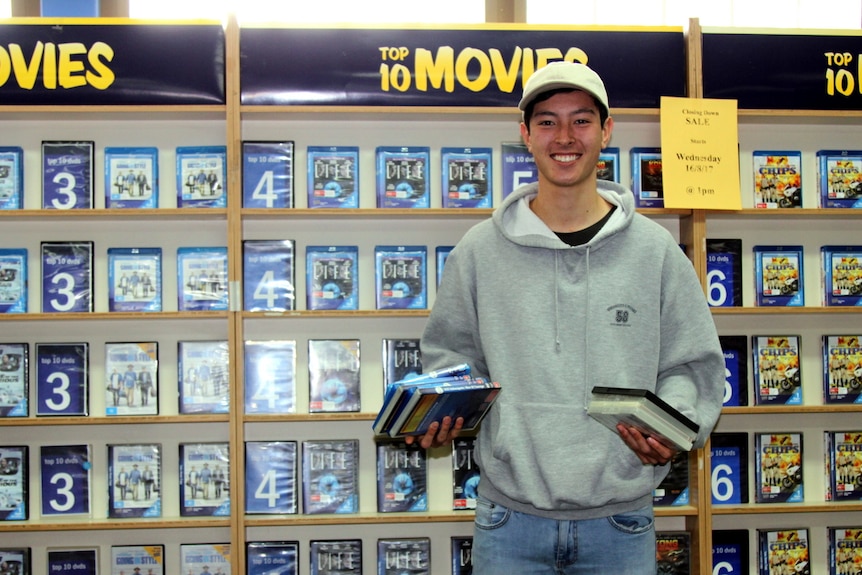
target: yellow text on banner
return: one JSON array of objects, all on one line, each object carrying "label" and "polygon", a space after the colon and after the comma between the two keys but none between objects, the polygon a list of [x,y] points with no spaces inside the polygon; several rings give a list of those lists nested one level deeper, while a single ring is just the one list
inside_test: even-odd
[{"label": "yellow text on banner", "polygon": [[661,139],[664,204],[666,208],[719,209],[741,209],[741,200],[739,166],[737,100],[661,97]]}]

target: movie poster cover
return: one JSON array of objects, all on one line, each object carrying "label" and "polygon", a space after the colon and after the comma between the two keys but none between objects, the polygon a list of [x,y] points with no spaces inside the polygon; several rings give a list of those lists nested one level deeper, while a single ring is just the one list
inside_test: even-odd
[{"label": "movie poster cover", "polygon": [[707,277],[708,289],[707,296],[708,304],[712,307],[737,307],[742,306],[742,240],[736,238],[714,239],[707,238],[706,242],[707,258]]},{"label": "movie poster cover", "polygon": [[760,405],[771,404],[802,405],[802,386],[800,358],[800,335],[787,335],[765,336],[753,335],[752,340],[752,355],[754,367],[754,385],[756,392],[756,404]]},{"label": "movie poster cover", "polygon": [[41,445],[40,452],[41,501],[41,516],[90,515],[91,458],[89,445]]},{"label": "movie poster cover", "polygon": [[290,414],[296,412],[296,340],[246,340],[244,344],[245,414]]},{"label": "movie poster cover", "polygon": [[472,556],[473,536],[454,536],[450,538],[451,562],[451,575],[472,575]]},{"label": "movie poster cover", "polygon": [[7,417],[29,417],[29,343],[0,343],[0,418]]},{"label": "movie poster cover", "polygon": [[821,247],[821,254],[823,289],[822,305],[827,306],[862,306],[862,245],[826,245]]},{"label": "movie poster cover", "polygon": [[229,354],[228,343],[225,339],[213,341],[178,341],[178,369],[180,392],[180,402],[179,411],[184,414],[199,413],[228,413],[230,404],[229,373]]},{"label": "movie poster cover", "polygon": [[42,209],[55,209],[60,210],[93,208],[94,184],[94,141],[42,141]]},{"label": "movie poster cover", "polygon": [[756,306],[804,306],[803,247],[799,245],[789,246],[767,246],[760,245],[754,246],[755,274],[755,284]]},{"label": "movie poster cover", "polygon": [[93,312],[93,254],[94,244],[90,241],[74,242],[41,242],[42,282],[42,312],[47,313],[74,312]]},{"label": "movie poster cover", "polygon": [[158,186],[159,182],[158,167],[158,149],[154,147],[106,147],[104,152],[105,164],[105,207],[109,209],[129,208],[134,209],[158,209]]},{"label": "movie poster cover", "polygon": [[357,310],[359,297],[358,284],[358,246],[318,246],[306,247],[306,272],[307,310]]},{"label": "movie poster cover", "polygon": [[478,486],[480,478],[480,471],[478,465],[474,459],[475,436],[457,437],[452,443],[452,461],[453,483],[452,510],[475,510],[478,496]]},{"label": "movie poster cover", "polygon": [[345,539],[343,540],[313,540],[309,541],[310,569],[311,575],[362,575],[362,539]]},{"label": "movie poster cover", "polygon": [[689,488],[689,471],[688,452],[679,452],[670,460],[670,468],[668,473],[653,492],[653,505],[659,507],[666,507],[690,505]]},{"label": "movie poster cover", "polygon": [[824,403],[830,404],[855,403],[862,403],[862,335],[822,335],[822,345],[824,393]]},{"label": "movie poster cover", "polygon": [[535,160],[528,148],[523,142],[502,142],[501,147],[501,195],[503,200],[521,186],[538,181],[538,171],[536,167]]},{"label": "movie poster cover", "polygon": [[816,153],[817,168],[818,166],[819,208],[862,208],[862,151],[852,150],[821,150]]},{"label": "movie poster cover", "polygon": [[597,179],[617,183],[621,183],[620,176],[620,149],[616,147],[608,147],[601,150],[597,163]]},{"label": "movie poster cover", "polygon": [[249,542],[246,546],[246,553],[247,575],[298,575],[300,571],[298,566],[299,556],[299,541],[287,541],[271,542]]},{"label": "movie poster cover", "polygon": [[355,439],[343,440],[303,440],[302,448],[303,513],[307,515],[318,514],[353,514],[359,511],[359,494],[358,482],[359,466],[359,442]]},{"label": "movie poster cover", "polygon": [[115,518],[161,517],[161,444],[156,444],[108,444],[108,517]]},{"label": "movie poster cover", "polygon": [[744,504],[749,502],[749,477],[748,468],[749,438],[747,432],[713,432],[710,439],[712,504],[718,505]]},{"label": "movie poster cover", "polygon": [[430,208],[430,203],[430,147],[390,146],[381,146],[376,149],[377,208]]},{"label": "movie poster cover", "polygon": [[28,446],[0,446],[0,521],[16,521],[29,519],[29,455]]},{"label": "movie poster cover", "polygon": [[28,249],[0,248],[0,314],[7,313],[11,314],[18,313],[27,313],[28,309]]},{"label": "movie poster cover", "polygon": [[89,411],[89,343],[35,343],[36,367],[36,391],[37,395],[36,416],[87,416]]},{"label": "movie poster cover", "polygon": [[826,478],[826,501],[855,501],[862,500],[862,431],[824,431]]},{"label": "movie poster cover", "polygon": [[291,141],[243,141],[242,146],[242,167],[243,207],[263,209],[294,208],[294,155],[295,143]]},{"label": "movie poster cover", "polygon": [[225,208],[227,204],[227,191],[226,146],[182,146],[176,148],[177,208]]},{"label": "movie poster cover", "polygon": [[309,339],[308,344],[309,412],[313,413],[324,412],[358,412],[361,408],[360,354],[360,340],[356,339],[327,340],[321,339]]},{"label": "movie poster cover", "polygon": [[108,304],[110,312],[162,312],[162,283],[161,279],[162,263],[162,249],[157,248],[107,248],[109,291]]},{"label": "movie poster cover", "polygon": [[379,513],[400,512],[423,512],[428,510],[428,491],[427,464],[425,450],[416,444],[408,445],[402,441],[379,441],[377,445],[377,509]]},{"label": "movie poster cover", "polygon": [[221,544],[180,544],[180,575],[231,575],[230,550],[230,543]]},{"label": "movie poster cover", "polygon": [[432,575],[431,567],[430,538],[424,537],[416,537],[412,538],[382,538],[377,541],[377,553],[378,575]]},{"label": "movie poster cover", "polygon": [[243,240],[243,282],[244,310],[249,311],[287,311],[295,309],[295,271],[294,264],[295,242],[291,240]]},{"label": "movie poster cover", "polygon": [[443,147],[441,151],[442,177],[442,208],[491,208],[493,204],[492,163],[492,148],[465,148]]},{"label": "movie poster cover", "polygon": [[165,575],[164,564],[164,544],[154,545],[115,545],[111,547],[111,568],[110,575]]},{"label": "movie poster cover", "polygon": [[748,572],[750,552],[749,533],[747,529],[731,529],[727,530],[712,530],[712,561],[713,573],[723,573],[732,574]]},{"label": "movie poster cover", "polygon": [[427,290],[427,247],[418,245],[377,245],[375,249],[375,301],[377,309],[426,309],[428,305]]},{"label": "movie poster cover", "polygon": [[211,246],[213,247],[181,247],[177,249],[178,295],[178,311],[197,311],[210,310],[227,311],[229,298],[227,264],[227,249],[223,247]]},{"label": "movie poster cover", "polygon": [[358,208],[360,203],[359,194],[359,148],[355,146],[307,146],[307,156],[308,208]]},{"label": "movie poster cover", "polygon": [[761,575],[784,575],[789,572],[795,575],[811,575],[809,537],[807,527],[798,529],[758,529],[759,565]]},{"label": "movie poster cover", "polygon": [[296,441],[246,441],[245,446],[245,513],[250,514],[298,514],[298,447]]},{"label": "movie poster cover", "polygon": [[421,351],[419,338],[382,338],[382,359],[384,391],[388,385],[394,382],[420,375],[422,371]]},{"label": "movie poster cover", "polygon": [[106,388],[105,416],[146,415],[157,415],[159,411],[158,342],[106,342],[105,347],[105,366]]},{"label": "movie poster cover", "polygon": [[803,449],[801,433],[793,432],[789,433],[755,433],[755,469],[756,473],[755,486],[757,490],[756,503],[796,503],[804,501],[803,476]]},{"label": "movie poster cover", "polygon": [[47,557],[47,573],[51,574],[74,575],[98,575],[99,571],[99,547],[87,548],[53,548],[49,547],[46,551]]},{"label": "movie poster cover", "polygon": [[829,575],[851,575],[862,562],[862,526],[842,527],[828,526],[827,531],[827,545],[829,560]]},{"label": "movie poster cover", "polygon": [[782,208],[802,208],[802,153],[798,151],[765,151],[757,150],[752,152],[754,183],[754,207],[767,209]]},{"label": "movie poster cover", "polygon": [[0,210],[14,210],[23,209],[24,203],[23,148],[15,146],[2,146],[0,150]]},{"label": "movie poster cover", "polygon": [[684,531],[656,531],[656,554],[657,572],[666,575],[689,575],[691,571],[691,534]]},{"label": "movie poster cover", "polygon": [[723,406],[746,406],[749,402],[749,379],[748,358],[750,357],[748,345],[748,335],[720,335],[719,339],[723,352],[725,363],[725,389],[723,399]]},{"label": "movie poster cover", "polygon": [[0,566],[5,565],[6,573],[3,575],[33,575],[31,559],[31,551],[30,547],[0,547]]},{"label": "movie poster cover", "polygon": [[435,248],[436,266],[436,286],[439,288],[443,275],[444,268],[447,260],[454,246],[438,246]]},{"label": "movie poster cover", "polygon": [[230,489],[229,478],[230,460],[228,443],[214,442],[212,443],[179,443],[180,462],[181,494],[180,516],[230,516]]},{"label": "movie poster cover", "polygon": [[632,189],[635,198],[636,208],[663,208],[664,204],[662,163],[661,148],[653,147],[633,147],[630,151],[630,157],[632,176]]}]

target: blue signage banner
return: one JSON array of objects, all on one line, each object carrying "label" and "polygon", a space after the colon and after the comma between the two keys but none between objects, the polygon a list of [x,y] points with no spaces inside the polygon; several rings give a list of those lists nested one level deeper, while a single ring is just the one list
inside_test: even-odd
[{"label": "blue signage banner", "polygon": [[737,99],[739,109],[825,110],[862,110],[862,34],[825,33],[821,35],[812,34],[716,33],[703,33],[702,62],[703,96],[707,98]]},{"label": "blue signage banner", "polygon": [[686,86],[685,42],[682,28],[606,28],[586,29],[483,27],[466,29],[392,29],[244,28],[240,30],[241,101],[242,105],[409,106],[516,107],[525,78],[550,61],[565,60],[587,63],[604,78],[612,108],[659,108],[661,96],[685,96]]},{"label": "blue signage banner", "polygon": [[119,24],[101,23],[87,19],[71,19],[45,23],[0,24],[0,105],[196,105],[225,103],[225,36],[223,27],[217,23],[191,23],[185,24],[143,23],[121,20]]}]

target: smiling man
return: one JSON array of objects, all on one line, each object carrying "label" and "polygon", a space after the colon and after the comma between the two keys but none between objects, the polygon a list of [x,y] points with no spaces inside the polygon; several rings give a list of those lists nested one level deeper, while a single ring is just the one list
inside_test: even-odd
[{"label": "smiling man", "polygon": [[[539,182],[516,189],[488,219],[472,228],[451,252],[421,343],[423,366],[426,370],[467,362],[475,375],[500,382],[503,390],[480,428],[475,455],[480,471],[472,563],[476,575],[511,573],[653,575],[656,569],[652,492],[669,470],[673,450],[629,427],[607,430],[585,412],[593,386],[615,386],[650,390],[700,425],[697,447],[703,446],[721,411],[724,381],[724,358],[696,271],[666,229],[635,211],[632,192],[616,183],[596,180],[599,151],[609,143],[614,128],[602,79],[586,65],[562,62],[547,65],[528,78],[519,107],[524,114],[520,134],[534,156],[539,173]],[[459,434],[462,422],[445,418],[416,440],[426,448],[446,443]]]}]

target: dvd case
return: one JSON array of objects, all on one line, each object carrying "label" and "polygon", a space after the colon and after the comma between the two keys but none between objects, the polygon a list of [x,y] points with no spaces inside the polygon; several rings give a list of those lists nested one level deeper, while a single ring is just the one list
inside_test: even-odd
[{"label": "dvd case", "polygon": [[597,179],[611,182],[620,183],[620,149],[616,147],[609,147],[601,150],[597,163]]},{"label": "dvd case", "polygon": [[86,416],[89,412],[89,343],[35,343],[36,368],[37,416]]},{"label": "dvd case", "polygon": [[851,526],[841,527],[827,526],[828,575],[846,575],[862,563],[862,526]]},{"label": "dvd case", "polygon": [[754,208],[802,208],[802,153],[798,151],[782,151],[756,150],[752,152],[754,183]]},{"label": "dvd case", "polygon": [[2,146],[0,150],[0,210],[15,210],[24,208],[24,182],[23,159],[23,148],[15,146]]},{"label": "dvd case", "polygon": [[29,343],[0,343],[0,417],[29,417]]},{"label": "dvd case", "polygon": [[196,575],[210,573],[214,575],[231,575],[230,544],[226,543],[207,544],[203,543],[196,544],[186,543],[180,545],[180,575],[192,574]]},{"label": "dvd case", "polygon": [[0,565],[6,565],[7,570],[11,571],[10,575],[35,575],[32,569],[31,556],[31,547],[0,547]]},{"label": "dvd case", "polygon": [[752,357],[754,369],[754,387],[756,391],[755,403],[759,405],[770,404],[802,405],[802,377],[800,358],[800,335],[766,336],[754,336],[752,338]]},{"label": "dvd case", "polygon": [[210,247],[179,247],[177,251],[178,311],[187,311],[217,310],[222,311],[228,310],[229,304],[228,275],[227,269],[228,263],[227,247],[212,246]]},{"label": "dvd case", "polygon": [[165,575],[164,561],[165,551],[162,543],[152,545],[111,545],[111,568],[110,575]]},{"label": "dvd case", "polygon": [[824,391],[824,403],[828,404],[845,403],[862,403],[862,343],[862,335],[822,335],[822,344],[823,375]]},{"label": "dvd case", "polygon": [[422,370],[420,343],[419,338],[382,338],[382,360],[384,389],[391,383],[420,375]]},{"label": "dvd case", "polygon": [[682,451],[675,454],[669,462],[670,467],[668,473],[653,491],[653,505],[657,507],[668,507],[690,505],[689,486],[689,464],[687,452]]},{"label": "dvd case", "polygon": [[357,310],[359,297],[358,286],[358,246],[322,246],[312,245],[306,247],[306,274],[307,310]]},{"label": "dvd case", "polygon": [[150,248],[107,248],[108,264],[108,309],[113,312],[162,312],[162,249],[157,247]]},{"label": "dvd case", "polygon": [[443,147],[441,151],[442,175],[442,207],[447,208],[491,208],[493,204],[492,165],[492,148],[465,148]]},{"label": "dvd case", "polygon": [[379,513],[400,512],[423,512],[428,510],[428,475],[425,449],[416,444],[407,445],[404,441],[377,441],[377,509]]},{"label": "dvd case", "polygon": [[245,414],[288,414],[296,412],[296,340],[249,340],[244,342]]},{"label": "dvd case", "polygon": [[451,575],[472,575],[472,556],[473,536],[452,536],[450,539],[451,563]]},{"label": "dvd case", "polygon": [[857,501],[862,499],[862,431],[824,431],[824,453],[826,476],[826,484],[825,501]]},{"label": "dvd case", "polygon": [[19,446],[0,446],[0,505],[0,521],[16,521],[29,519],[30,502],[29,493],[29,448],[26,444]]},{"label": "dvd case", "polygon": [[455,438],[452,443],[452,471],[453,475],[452,510],[475,510],[478,498],[478,486],[480,478],[480,470],[474,458],[475,437],[469,436]]},{"label": "dvd case", "polygon": [[246,546],[246,575],[299,575],[299,541],[269,541],[267,542],[249,542]]},{"label": "dvd case", "polygon": [[755,433],[755,485],[757,490],[755,501],[759,503],[796,503],[804,501],[803,469],[804,460],[803,455],[802,433],[794,432],[786,433]]},{"label": "dvd case", "polygon": [[405,537],[401,538],[382,538],[377,541],[377,557],[378,575],[431,575],[431,543],[429,537]]},{"label": "dvd case", "polygon": [[311,575],[362,575],[362,539],[324,540],[313,540],[309,541],[310,571]]},{"label": "dvd case", "polygon": [[229,474],[230,466],[229,447],[227,442],[211,442],[207,443],[179,443],[180,509],[180,516],[230,516],[230,497]]},{"label": "dvd case", "polygon": [[307,515],[318,514],[353,514],[358,512],[359,490],[358,476],[359,472],[359,441],[354,439],[342,440],[303,440],[302,445],[302,465],[303,513]]},{"label": "dvd case", "polygon": [[816,153],[819,208],[862,208],[862,151],[852,150],[820,150]]},{"label": "dvd case", "polygon": [[47,313],[72,312],[93,312],[93,253],[94,245],[92,241],[49,242],[41,242],[42,284],[42,312]]},{"label": "dvd case", "polygon": [[749,440],[747,432],[714,432],[711,436],[711,475],[712,505],[744,504],[749,502],[748,466]]},{"label": "dvd case", "polygon": [[502,142],[501,147],[501,194],[503,200],[515,190],[524,185],[538,181],[538,172],[534,158],[526,145],[521,142]]},{"label": "dvd case", "polygon": [[158,149],[154,147],[106,147],[104,151],[105,175],[105,207],[110,209],[117,208],[154,209],[158,206],[159,177],[158,172]]},{"label": "dvd case", "polygon": [[774,529],[764,528],[757,530],[758,558],[759,575],[783,575],[790,573],[797,575],[811,575],[809,537],[808,528],[788,529]]},{"label": "dvd case", "polygon": [[159,411],[158,342],[105,342],[105,361],[106,395],[105,416],[132,415],[157,415]]},{"label": "dvd case", "polygon": [[91,459],[89,445],[44,445],[40,446],[41,516],[70,515],[90,515]]},{"label": "dvd case", "polygon": [[245,441],[245,513],[250,514],[296,514],[298,510],[298,450],[296,441]]},{"label": "dvd case", "polygon": [[161,475],[162,463],[161,456],[162,446],[158,444],[108,444],[108,517],[116,518],[162,517],[161,493],[162,487]]},{"label": "dvd case", "polygon": [[331,340],[309,339],[308,347],[309,412],[358,412],[361,408],[360,360],[360,339]]},{"label": "dvd case", "polygon": [[725,390],[723,400],[723,406],[747,406],[749,401],[748,383],[749,379],[748,358],[750,357],[748,346],[748,335],[720,335],[719,339],[723,352],[725,363]]},{"label": "dvd case", "polygon": [[0,314],[7,313],[27,313],[28,309],[28,249],[0,248]]},{"label": "dvd case", "polygon": [[214,340],[210,341],[178,341],[178,369],[180,404],[179,409],[180,413],[228,413],[230,405],[229,372],[229,357],[228,342],[224,340]]},{"label": "dvd case", "polygon": [[393,146],[381,146],[376,149],[377,208],[430,208],[430,178],[429,173],[430,147]]},{"label": "dvd case", "polygon": [[435,248],[436,264],[436,286],[439,286],[442,280],[444,268],[447,260],[454,246],[438,246]]},{"label": "dvd case", "polygon": [[242,204],[244,208],[261,208],[265,209],[294,207],[294,152],[295,146],[293,141],[243,141],[242,146]]},{"label": "dvd case", "polygon": [[665,575],[690,575],[692,566],[691,555],[691,534],[686,531],[656,531],[656,572]]},{"label": "dvd case", "polygon": [[355,146],[307,146],[307,158],[308,208],[359,208],[359,148]]},{"label": "dvd case", "polygon": [[747,529],[728,529],[726,530],[712,530],[712,561],[713,573],[740,574],[748,572],[750,557],[749,533]]},{"label": "dvd case", "polygon": [[182,146],[176,148],[176,174],[177,208],[225,208],[227,204],[227,191],[226,146]]},{"label": "dvd case", "polygon": [[635,198],[636,208],[664,208],[663,177],[661,148],[655,147],[633,147],[630,151],[630,158],[632,177],[632,189]]},{"label": "dvd case", "polygon": [[426,309],[428,304],[427,295],[427,247],[418,245],[377,245],[375,249],[375,300],[377,309]]},{"label": "dvd case", "polygon": [[94,183],[94,141],[42,141],[42,208],[63,210],[72,209],[93,209]]},{"label": "dvd case", "polygon": [[99,571],[99,547],[75,548],[68,547],[58,548],[47,547],[46,551],[47,561],[47,569],[46,573],[55,574],[94,575],[98,575]]},{"label": "dvd case", "polygon": [[295,309],[294,240],[245,240],[242,245],[243,249],[243,280],[244,310],[249,311],[286,311]]},{"label": "dvd case", "polygon": [[742,241],[738,239],[706,239],[707,262],[707,279],[708,289],[707,296],[708,304],[713,307],[737,307],[742,306]]},{"label": "dvd case", "polygon": [[803,247],[799,245],[755,245],[753,249],[755,269],[755,283],[756,305],[761,306],[804,306],[804,288]]},{"label": "dvd case", "polygon": [[821,247],[822,283],[822,305],[827,306],[862,306],[862,245],[825,245]]}]

